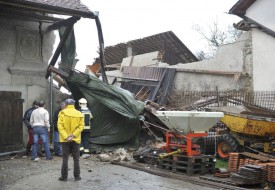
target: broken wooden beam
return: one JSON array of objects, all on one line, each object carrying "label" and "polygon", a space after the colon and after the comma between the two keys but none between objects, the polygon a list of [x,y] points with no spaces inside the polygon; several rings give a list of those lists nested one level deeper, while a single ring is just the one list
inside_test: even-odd
[{"label": "broken wooden beam", "polygon": [[79,17],[72,17],[66,20],[68,20],[70,19],[70,25],[66,27],[64,34],[58,45],[58,47],[57,47],[55,52],[52,58],[48,67],[47,72],[45,77],[47,80],[50,75],[50,71],[49,68],[50,66],[54,66],[59,56],[66,41],[70,33],[73,28],[74,24],[81,18]]}]

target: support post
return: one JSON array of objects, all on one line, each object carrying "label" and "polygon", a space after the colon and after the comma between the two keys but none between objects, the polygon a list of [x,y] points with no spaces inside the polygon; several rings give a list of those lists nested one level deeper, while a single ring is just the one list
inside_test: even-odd
[{"label": "support post", "polygon": [[104,42],[102,30],[100,21],[98,15],[96,15],[95,19],[98,32],[99,45],[100,57],[101,72],[103,81],[104,83],[108,84],[108,80],[105,72],[105,68],[106,62],[105,64],[104,48]]},{"label": "support post", "polygon": [[53,121],[53,100],[54,102],[53,97],[53,75],[51,72],[50,79],[50,122],[53,130],[52,131],[52,142],[54,145],[54,134],[55,130],[54,132]]}]

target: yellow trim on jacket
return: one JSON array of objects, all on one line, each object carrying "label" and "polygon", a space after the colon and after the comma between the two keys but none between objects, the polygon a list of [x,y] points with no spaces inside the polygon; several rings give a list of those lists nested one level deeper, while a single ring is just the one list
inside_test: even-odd
[{"label": "yellow trim on jacket", "polygon": [[81,140],[81,133],[84,127],[84,118],[82,113],[74,108],[74,105],[68,105],[65,109],[61,110],[58,116],[58,129],[60,138],[60,142],[70,142],[65,139],[71,134],[75,135],[74,136],[74,138],[72,140],[79,144],[80,144]]}]

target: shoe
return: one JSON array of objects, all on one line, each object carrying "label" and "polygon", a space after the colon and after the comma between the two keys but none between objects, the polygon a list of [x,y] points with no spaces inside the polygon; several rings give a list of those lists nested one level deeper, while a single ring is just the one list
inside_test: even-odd
[{"label": "shoe", "polygon": [[63,181],[67,181],[67,178],[61,177],[59,177],[58,180]]},{"label": "shoe", "polygon": [[46,158],[46,160],[52,160],[53,158],[54,157],[50,157]]},{"label": "shoe", "polygon": [[32,159],[34,158],[30,159],[34,161],[35,162],[39,162],[37,161],[41,159],[40,158],[36,158]]},{"label": "shoe", "polygon": [[89,155],[91,154],[84,154],[80,157],[84,159],[85,159],[91,156]]},{"label": "shoe", "polygon": [[81,179],[81,177],[75,177],[75,181],[80,181]]},{"label": "shoe", "polygon": [[31,149],[32,145],[28,144],[26,148],[26,155],[30,155],[31,153]]}]

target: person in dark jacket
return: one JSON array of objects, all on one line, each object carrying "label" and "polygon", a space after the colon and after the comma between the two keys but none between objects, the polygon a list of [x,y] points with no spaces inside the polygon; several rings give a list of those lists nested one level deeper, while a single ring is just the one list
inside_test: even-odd
[{"label": "person in dark jacket", "polygon": [[[31,152],[32,145],[34,144],[33,134],[33,130],[30,123],[30,118],[33,111],[34,110],[39,107],[39,102],[35,100],[32,105],[32,107],[28,109],[25,113],[23,118],[23,122],[27,128],[28,130],[28,135],[29,137],[28,142],[26,148],[26,153],[28,156]],[[38,156],[43,156],[42,149],[42,141],[40,138],[39,141]]]},{"label": "person in dark jacket", "polygon": [[60,104],[60,108],[59,109],[55,111],[53,119],[54,135],[54,154],[57,156],[62,156],[62,151],[61,144],[59,138],[58,124],[58,116],[60,111],[66,108],[66,104],[65,102],[61,102]]},{"label": "person in dark jacket", "polygon": [[83,114],[84,120],[84,128],[81,134],[80,154],[82,156],[84,154],[90,154],[89,141],[90,136],[91,124],[90,122],[93,117],[90,110],[87,106],[87,100],[83,98],[82,97],[79,101],[80,110],[79,111]]}]

